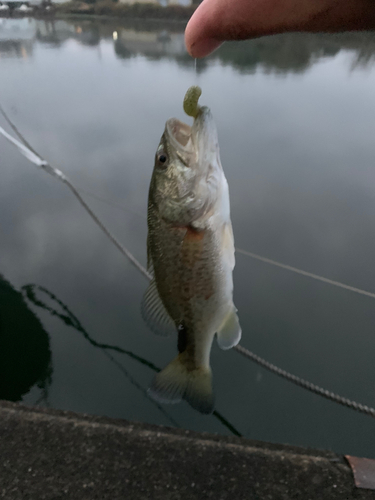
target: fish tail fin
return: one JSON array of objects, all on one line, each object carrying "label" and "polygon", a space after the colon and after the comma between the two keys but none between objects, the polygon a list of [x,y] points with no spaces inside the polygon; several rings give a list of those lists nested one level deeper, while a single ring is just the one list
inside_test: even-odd
[{"label": "fish tail fin", "polygon": [[153,399],[162,403],[177,403],[184,399],[195,409],[204,414],[211,414],[214,409],[214,398],[212,386],[212,375],[210,367],[199,367],[191,369],[187,363],[188,359],[182,352],[169,364],[161,372],[156,375],[148,392]]}]

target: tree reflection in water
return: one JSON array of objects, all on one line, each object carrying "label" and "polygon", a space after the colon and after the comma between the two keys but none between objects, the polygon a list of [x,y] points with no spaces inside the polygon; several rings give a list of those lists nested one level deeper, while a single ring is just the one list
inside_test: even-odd
[{"label": "tree reflection in water", "polygon": [[52,364],[49,337],[36,315],[29,309],[21,291],[17,291],[4,277],[0,275],[0,398],[12,401],[18,401],[35,385],[42,390],[42,399],[47,399],[52,376]]}]

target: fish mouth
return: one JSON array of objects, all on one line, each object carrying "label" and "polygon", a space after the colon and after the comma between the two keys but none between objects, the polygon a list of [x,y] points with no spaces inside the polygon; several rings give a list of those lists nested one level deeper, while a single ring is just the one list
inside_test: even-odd
[{"label": "fish mouth", "polygon": [[206,158],[209,156],[216,156],[219,150],[218,143],[218,139],[216,127],[213,117],[209,108],[205,106],[199,108],[198,114],[194,119],[192,126],[190,126],[176,118],[171,118],[166,122],[165,131],[165,135],[167,139],[179,156],[185,157],[190,154],[194,154],[197,160]]},{"label": "fish mouth", "polygon": [[192,128],[188,125],[175,118],[170,118],[166,123],[166,131],[169,138],[171,142],[177,149],[182,149],[188,151],[190,151],[192,147],[191,140],[191,132]]}]

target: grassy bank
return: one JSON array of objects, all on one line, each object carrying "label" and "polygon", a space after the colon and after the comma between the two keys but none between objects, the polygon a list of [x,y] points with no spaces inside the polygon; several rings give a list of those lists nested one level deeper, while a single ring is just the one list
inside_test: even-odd
[{"label": "grassy bank", "polygon": [[54,6],[54,11],[56,15],[92,16],[99,16],[135,19],[157,19],[181,21],[188,21],[197,6],[185,7],[176,5],[174,6],[163,7],[155,4],[135,4],[131,5],[118,3],[113,2],[109,0],[103,0],[93,3],[87,3],[74,1],[62,4],[58,4]]}]

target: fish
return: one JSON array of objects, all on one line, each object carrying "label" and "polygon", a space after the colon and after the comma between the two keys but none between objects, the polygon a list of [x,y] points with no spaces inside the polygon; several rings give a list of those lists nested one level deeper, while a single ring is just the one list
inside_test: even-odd
[{"label": "fish", "polygon": [[176,403],[184,400],[192,407],[203,414],[211,414],[214,410],[214,395],[210,362],[210,352],[215,335],[220,349],[230,349],[240,341],[241,329],[233,299],[234,240],[230,215],[230,206],[228,185],[220,160],[217,129],[209,107],[197,105],[201,89],[195,86],[189,88],[184,98],[184,111],[195,119],[191,127],[176,118],[168,119],[156,152],[148,199],[148,223],[147,248],[148,270],[152,278],[143,298],[141,308],[142,316],[149,328],[157,335],[177,335],[177,356],[154,378],[148,392],[151,397],[161,403]]}]

